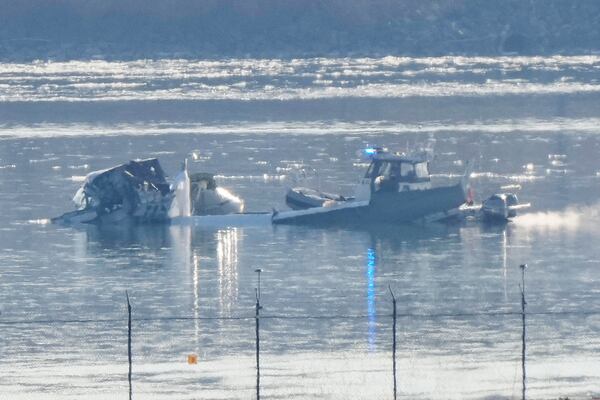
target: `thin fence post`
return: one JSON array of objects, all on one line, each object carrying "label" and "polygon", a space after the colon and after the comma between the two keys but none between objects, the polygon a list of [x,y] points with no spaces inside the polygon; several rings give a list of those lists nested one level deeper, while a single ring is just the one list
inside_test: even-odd
[{"label": "thin fence post", "polygon": [[255,290],[256,301],[255,308],[255,323],[256,345],[256,396],[257,400],[260,400],[260,333],[260,309],[262,308],[260,305],[260,273],[263,271],[260,269],[256,269],[255,271],[258,275],[258,286]]},{"label": "thin fence post", "polygon": [[397,377],[396,368],[397,370],[396,361],[396,328],[397,316],[396,299],[392,290],[390,286],[388,286],[392,298],[393,310],[393,324],[392,347],[393,369],[393,396],[394,400],[398,399],[397,398]]},{"label": "thin fence post", "polygon": [[132,310],[129,298],[128,292],[126,291],[127,306],[128,314],[128,372],[129,394],[129,400],[132,400]]},{"label": "thin fence post", "polygon": [[522,400],[526,400],[526,310],[525,289],[525,270],[527,266],[526,264],[522,264],[520,267],[522,273],[521,288],[522,327],[522,355],[521,359],[522,363]]}]

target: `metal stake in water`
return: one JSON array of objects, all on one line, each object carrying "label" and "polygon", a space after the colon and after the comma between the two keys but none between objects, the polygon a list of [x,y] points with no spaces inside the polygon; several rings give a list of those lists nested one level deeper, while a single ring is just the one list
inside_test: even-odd
[{"label": "metal stake in water", "polygon": [[393,396],[394,400],[398,399],[397,398],[397,388],[396,365],[396,322],[397,318],[396,299],[390,285],[388,287],[392,298],[393,310],[393,324],[392,347],[393,369]]},{"label": "metal stake in water", "polygon": [[258,275],[257,276],[257,300],[261,299],[260,298],[260,280],[262,269],[258,268],[260,269],[255,269],[255,271]]},{"label": "metal stake in water", "polygon": [[525,270],[527,267],[526,263],[519,266],[522,273],[521,289],[522,323],[522,400],[526,400],[526,310],[525,289]]},{"label": "metal stake in water", "polygon": [[260,308],[261,310],[260,301],[260,275],[263,269],[256,269],[255,271],[258,275],[258,282],[257,287],[255,290],[256,299],[255,312],[256,339],[256,396],[257,400],[260,400],[260,349],[259,320]]},{"label": "metal stake in water", "polygon": [[126,289],[126,294],[128,317],[128,372],[129,394],[129,400],[132,400],[132,310],[128,293]]}]

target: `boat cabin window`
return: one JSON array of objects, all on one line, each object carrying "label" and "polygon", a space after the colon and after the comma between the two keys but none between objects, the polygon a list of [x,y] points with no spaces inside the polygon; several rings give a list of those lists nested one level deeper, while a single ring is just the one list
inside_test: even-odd
[{"label": "boat cabin window", "polygon": [[379,163],[375,162],[371,162],[367,171],[365,175],[365,178],[371,178],[371,179],[379,175],[377,173],[379,169]]},{"label": "boat cabin window", "polygon": [[414,164],[415,173],[417,178],[420,179],[425,179],[429,180],[429,175],[428,164],[427,162],[424,162],[420,163]]},{"label": "boat cabin window", "polygon": [[374,179],[380,176],[384,179],[400,182],[409,182],[428,181],[429,179],[428,162],[416,163],[397,161],[375,161],[370,165],[364,178]]},{"label": "boat cabin window", "polygon": [[403,181],[409,181],[413,179],[415,175],[414,167],[413,164],[407,163],[399,163],[400,170],[400,174],[395,174],[392,176],[396,177],[400,177],[402,182]]}]

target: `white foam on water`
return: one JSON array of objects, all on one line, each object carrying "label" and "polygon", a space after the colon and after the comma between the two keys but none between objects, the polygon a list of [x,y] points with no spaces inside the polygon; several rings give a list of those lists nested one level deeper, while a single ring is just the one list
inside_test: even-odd
[{"label": "white foam on water", "polygon": [[513,219],[513,222],[520,227],[533,230],[576,230],[585,226],[592,227],[596,226],[600,219],[600,203],[592,206],[573,206],[561,211],[550,211],[544,212],[526,213],[519,215]]}]

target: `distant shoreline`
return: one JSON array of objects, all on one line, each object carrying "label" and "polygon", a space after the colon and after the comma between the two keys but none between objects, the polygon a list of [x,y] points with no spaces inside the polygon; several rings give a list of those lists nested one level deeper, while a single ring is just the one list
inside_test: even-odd
[{"label": "distant shoreline", "polygon": [[168,58],[203,59],[226,57],[260,58],[350,57],[469,55],[493,56],[504,55],[553,55],[592,54],[600,52],[600,2],[589,0],[576,1],[510,0],[491,2],[477,0],[397,1],[367,0],[289,1],[271,0],[221,1],[158,0],[136,1],[87,1],[65,0],[53,2],[31,0],[4,4],[0,18],[0,61],[63,60],[89,60],[94,59],[123,60]]}]

